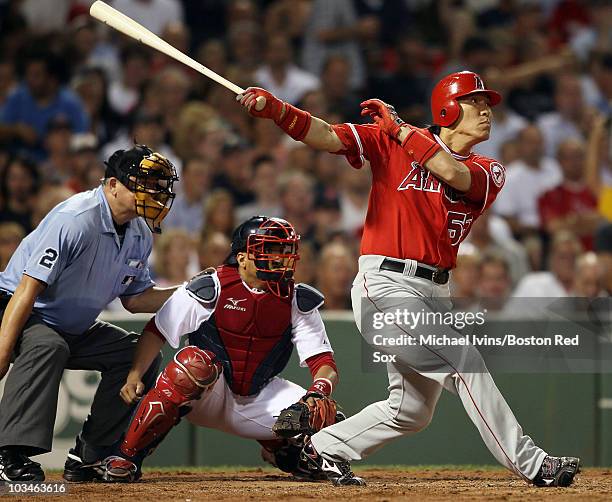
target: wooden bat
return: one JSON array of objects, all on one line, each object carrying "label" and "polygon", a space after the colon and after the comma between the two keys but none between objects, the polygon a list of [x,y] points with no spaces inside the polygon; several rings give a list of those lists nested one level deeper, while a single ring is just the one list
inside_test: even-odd
[{"label": "wooden bat", "polygon": [[[126,15],[115,9],[101,0],[97,0],[91,6],[90,11],[90,15],[118,31],[142,43],[167,55],[197,71],[237,94],[243,93],[244,89],[223,77],[180,51]],[[261,97],[257,97],[256,109],[261,110],[265,105],[265,98]]]}]

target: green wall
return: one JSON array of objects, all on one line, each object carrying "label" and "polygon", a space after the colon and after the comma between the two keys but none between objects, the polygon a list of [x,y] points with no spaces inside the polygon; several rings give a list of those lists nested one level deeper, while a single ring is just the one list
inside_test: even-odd
[{"label": "green wall", "polygon": [[[612,375],[565,374],[500,374],[495,377],[498,385],[525,431],[543,448],[551,454],[580,456],[587,465],[612,465],[612,409],[599,409],[597,404],[612,402]],[[484,446],[477,431],[467,416],[457,396],[444,391],[431,425],[425,430],[413,436],[401,439],[387,446],[364,462],[375,464],[496,464],[495,460]],[[169,435],[147,462],[147,466],[178,465],[218,465],[225,464],[260,465],[259,446],[256,442],[234,437],[220,432],[194,427],[184,420]],[[341,381],[334,396],[348,415],[354,414],[369,403],[387,398],[387,376],[383,373],[364,373],[361,368],[361,340],[354,323],[347,321],[326,320],[326,324],[340,372]],[[282,376],[307,387],[311,379],[308,370],[299,367],[295,355]],[[120,322],[124,328],[137,331],[143,326],[142,322]],[[166,359],[173,355],[169,346],[164,353]]]}]

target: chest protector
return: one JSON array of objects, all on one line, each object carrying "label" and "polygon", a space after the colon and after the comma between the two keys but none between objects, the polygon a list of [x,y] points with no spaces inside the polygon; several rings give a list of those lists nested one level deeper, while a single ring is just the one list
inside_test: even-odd
[{"label": "chest protector", "polygon": [[290,359],[293,348],[291,318],[291,302],[292,294],[287,298],[280,298],[270,293],[255,293],[244,285],[236,268],[227,266],[219,266],[216,271],[221,287],[214,314],[195,331],[188,336],[190,344],[214,352],[223,365],[225,378],[232,391],[236,394],[245,396],[258,393],[270,379],[280,373]]}]

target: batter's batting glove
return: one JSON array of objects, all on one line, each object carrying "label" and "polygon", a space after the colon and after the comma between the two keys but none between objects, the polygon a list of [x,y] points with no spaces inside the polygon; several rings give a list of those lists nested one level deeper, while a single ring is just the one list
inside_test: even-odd
[{"label": "batter's batting glove", "polygon": [[[284,103],[271,93],[263,88],[255,87],[248,87],[244,93],[237,95],[236,100],[239,101],[242,106],[246,107],[249,113],[254,117],[271,119],[278,123],[280,122]],[[262,110],[256,110],[255,105],[258,97],[263,97],[265,100],[265,104]]]},{"label": "batter's batting glove", "polygon": [[402,127],[407,125],[398,115],[395,109],[392,105],[386,103],[379,99],[370,99],[362,102],[360,105],[362,107],[361,116],[370,116],[379,127],[387,134],[394,139],[397,139]]}]

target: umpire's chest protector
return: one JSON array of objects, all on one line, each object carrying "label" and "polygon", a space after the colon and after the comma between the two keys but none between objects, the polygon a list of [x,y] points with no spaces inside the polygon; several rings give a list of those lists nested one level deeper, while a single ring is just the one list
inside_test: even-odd
[{"label": "umpire's chest protector", "polygon": [[240,395],[250,395],[258,393],[272,377],[280,373],[287,363],[292,353],[291,298],[279,298],[270,293],[257,293],[245,286],[235,268],[221,265],[217,270],[221,288],[213,316],[201,325],[198,330],[190,335],[190,343],[214,352],[223,364],[226,381],[234,393]]}]

